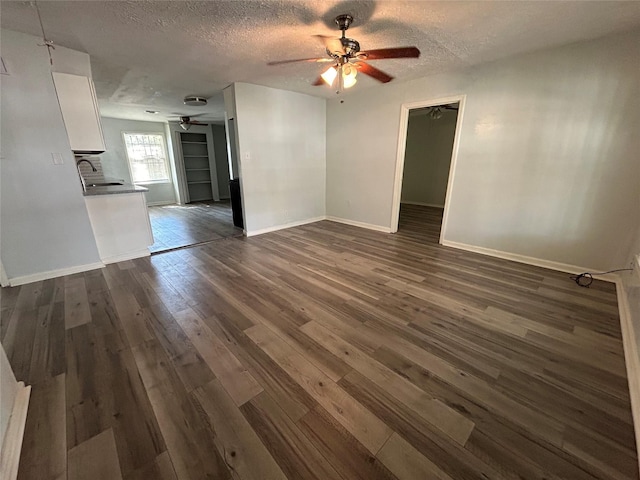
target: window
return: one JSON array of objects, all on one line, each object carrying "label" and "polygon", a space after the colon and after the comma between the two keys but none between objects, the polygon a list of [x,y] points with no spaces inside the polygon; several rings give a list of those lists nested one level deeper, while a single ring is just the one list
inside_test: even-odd
[{"label": "window", "polygon": [[134,133],[123,133],[129,163],[133,182],[136,183],[165,183],[170,181],[168,164],[165,149],[164,135],[160,134]]}]

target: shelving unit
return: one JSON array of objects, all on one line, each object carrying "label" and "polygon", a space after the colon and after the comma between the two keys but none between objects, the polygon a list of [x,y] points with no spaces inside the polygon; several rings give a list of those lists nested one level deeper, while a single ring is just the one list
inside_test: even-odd
[{"label": "shelving unit", "polygon": [[214,198],[212,181],[210,155],[206,133],[184,132],[180,132],[180,139],[188,192],[190,202],[210,200]]}]

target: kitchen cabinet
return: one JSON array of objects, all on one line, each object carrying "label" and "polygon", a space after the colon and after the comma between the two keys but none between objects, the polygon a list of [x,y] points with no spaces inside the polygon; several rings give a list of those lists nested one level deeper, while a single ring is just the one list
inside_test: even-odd
[{"label": "kitchen cabinet", "polygon": [[74,152],[79,154],[92,153],[100,153],[105,151],[105,145],[96,95],[92,80],[88,77],[55,72],[52,74],[59,103],[71,147]]},{"label": "kitchen cabinet", "polygon": [[86,205],[101,260],[105,264],[117,262],[150,255],[148,247],[154,243],[144,192],[126,193],[85,196]]}]

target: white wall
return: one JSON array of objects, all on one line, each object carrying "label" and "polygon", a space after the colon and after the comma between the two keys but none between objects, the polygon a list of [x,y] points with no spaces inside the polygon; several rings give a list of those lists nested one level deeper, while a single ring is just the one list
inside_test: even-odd
[{"label": "white wall", "polygon": [[215,159],[219,194],[221,199],[230,199],[229,184],[230,177],[226,139],[226,134],[224,125],[211,125],[215,152]]},{"label": "white wall", "polygon": [[[100,262],[79,179],[55,93],[47,49],[38,45],[43,39],[33,36],[1,29],[2,55],[10,75],[2,75],[0,92],[1,98],[1,197],[0,220],[2,224],[1,257],[8,279],[79,267]],[[54,52],[54,68],[60,72],[64,66],[74,65],[72,73],[89,74],[90,70],[89,56],[57,46]],[[64,165],[53,165],[51,153],[61,153]]]},{"label": "white wall", "polygon": [[[165,135],[165,125],[161,122],[150,122],[101,117],[106,147],[106,151],[100,156],[105,176],[118,179],[124,179],[127,183],[132,183],[123,136],[123,132],[132,133],[155,133]],[[145,195],[148,204],[176,203],[175,193],[173,182],[144,184],[149,190]],[[169,151],[165,140],[165,148],[168,156]]]},{"label": "white wall", "polygon": [[236,83],[235,88],[236,123],[239,148],[239,165],[245,222],[247,235],[289,224],[312,220],[325,215],[325,168],[326,108],[324,99],[296,93],[248,84]]},{"label": "white wall", "polygon": [[401,197],[402,203],[411,203],[442,207],[444,206],[456,124],[457,111],[451,110],[443,110],[441,119],[434,119],[423,112],[416,114],[410,114],[408,124]]},{"label": "white wall", "polygon": [[235,179],[239,178],[239,169],[237,155],[238,146],[236,121],[235,84],[232,84],[223,89],[223,96],[225,107],[225,131],[227,143],[228,162],[230,169],[230,178]]},{"label": "white wall", "polygon": [[447,240],[546,260],[604,270],[624,263],[632,236],[629,220],[638,216],[640,129],[640,31],[528,54],[456,72],[363,90],[345,97],[342,105],[337,98],[327,103],[327,214],[352,220],[390,228],[395,165],[401,104],[466,94],[466,105],[461,117],[461,131],[458,161],[452,188],[448,224],[444,235]]}]

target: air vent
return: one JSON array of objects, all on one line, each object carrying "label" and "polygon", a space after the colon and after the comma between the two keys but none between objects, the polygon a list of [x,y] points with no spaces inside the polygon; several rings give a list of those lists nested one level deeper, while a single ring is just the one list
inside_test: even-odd
[{"label": "air vent", "polygon": [[195,96],[188,96],[184,98],[184,104],[190,106],[203,106],[207,105],[207,99],[203,97]]}]

